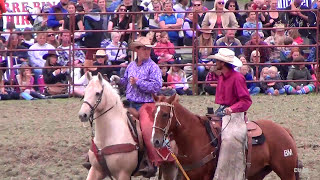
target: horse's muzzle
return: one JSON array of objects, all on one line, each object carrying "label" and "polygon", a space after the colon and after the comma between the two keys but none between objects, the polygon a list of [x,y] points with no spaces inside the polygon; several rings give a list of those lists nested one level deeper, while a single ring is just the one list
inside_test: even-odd
[{"label": "horse's muzzle", "polygon": [[89,115],[85,113],[79,113],[79,118],[81,121],[82,122],[87,122],[89,118]]}]

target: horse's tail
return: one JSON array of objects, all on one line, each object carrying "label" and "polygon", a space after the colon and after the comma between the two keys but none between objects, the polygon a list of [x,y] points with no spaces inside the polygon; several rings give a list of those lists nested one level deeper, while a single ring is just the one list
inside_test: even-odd
[{"label": "horse's tail", "polygon": [[[298,159],[297,160],[296,169],[294,170],[295,174],[295,176],[296,180],[299,180],[300,178],[300,173],[299,173],[303,167],[303,163]],[[286,128],[284,128],[292,138],[294,141],[294,138],[290,130]]]}]

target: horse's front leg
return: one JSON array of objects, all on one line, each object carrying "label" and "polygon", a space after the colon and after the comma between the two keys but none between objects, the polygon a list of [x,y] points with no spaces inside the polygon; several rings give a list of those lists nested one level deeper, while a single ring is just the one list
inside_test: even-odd
[{"label": "horse's front leg", "polygon": [[87,179],[88,180],[102,180],[104,177],[102,173],[95,168],[93,167],[91,167],[88,174]]},{"label": "horse's front leg", "polygon": [[92,165],[89,171],[87,178],[87,180],[101,180],[105,178],[105,174],[104,176],[102,169],[98,168],[99,164],[94,154],[90,149],[88,152],[88,153],[90,164]]},{"label": "horse's front leg", "polygon": [[176,163],[170,162],[164,162],[160,167],[162,170],[162,180],[175,180],[177,177],[178,173],[178,169],[175,164]]}]

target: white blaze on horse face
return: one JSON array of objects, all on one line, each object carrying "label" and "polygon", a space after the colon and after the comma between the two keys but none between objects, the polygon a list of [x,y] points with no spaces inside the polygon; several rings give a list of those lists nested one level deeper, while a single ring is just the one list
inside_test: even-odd
[{"label": "white blaze on horse face", "polygon": [[156,110],[154,121],[152,130],[152,134],[151,143],[153,143],[155,132],[155,127],[154,129],[156,122],[156,121],[158,114],[160,111],[160,106],[158,106]]}]

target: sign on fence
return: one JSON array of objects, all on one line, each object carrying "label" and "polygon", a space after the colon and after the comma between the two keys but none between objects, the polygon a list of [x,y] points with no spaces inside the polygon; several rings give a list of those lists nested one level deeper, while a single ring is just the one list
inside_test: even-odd
[{"label": "sign on fence", "polygon": [[[291,2],[295,0],[278,0],[278,8],[285,8],[290,5]],[[312,0],[303,0],[302,5],[304,5],[308,7],[311,7]]]},{"label": "sign on fence", "polygon": [[[39,13],[41,9],[44,5],[52,6],[60,2],[58,1],[60,0],[7,0],[5,4],[6,8],[8,12],[4,14],[27,14],[29,10],[30,12],[31,13]],[[33,27],[27,19],[27,15],[22,15],[20,16],[6,16],[2,19],[4,19],[4,29],[6,26],[7,22],[12,21],[15,23],[16,28],[18,28]]]}]

